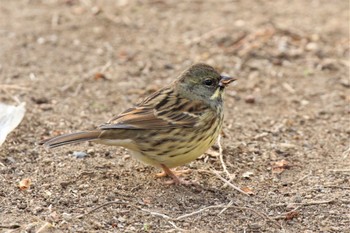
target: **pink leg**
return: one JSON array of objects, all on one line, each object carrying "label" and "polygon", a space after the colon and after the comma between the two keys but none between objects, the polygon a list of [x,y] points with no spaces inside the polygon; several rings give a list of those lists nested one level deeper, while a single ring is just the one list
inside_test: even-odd
[{"label": "pink leg", "polygon": [[193,183],[191,182],[180,179],[177,175],[181,175],[182,174],[190,172],[188,171],[190,170],[181,171],[175,172],[177,171],[171,171],[168,167],[163,164],[161,164],[163,171],[164,172],[156,174],[157,178],[158,177],[168,176],[172,178],[172,181],[168,182],[165,183],[170,184],[180,184],[189,185]]}]

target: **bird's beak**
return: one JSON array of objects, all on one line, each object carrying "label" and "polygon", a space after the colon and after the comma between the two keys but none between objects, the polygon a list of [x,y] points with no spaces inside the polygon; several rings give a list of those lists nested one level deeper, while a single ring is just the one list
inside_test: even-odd
[{"label": "bird's beak", "polygon": [[221,79],[219,83],[220,88],[221,87],[224,87],[231,83],[232,82],[238,79],[232,77],[226,76],[221,75]]}]

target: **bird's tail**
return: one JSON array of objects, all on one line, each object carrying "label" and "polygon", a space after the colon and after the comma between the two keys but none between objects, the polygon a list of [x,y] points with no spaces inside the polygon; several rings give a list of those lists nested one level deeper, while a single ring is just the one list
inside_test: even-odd
[{"label": "bird's tail", "polygon": [[101,133],[101,131],[97,130],[96,131],[76,132],[78,133],[66,134],[47,139],[40,142],[39,141],[39,145],[43,145],[48,148],[53,148],[69,144],[82,142],[87,141],[91,141],[98,138]]}]

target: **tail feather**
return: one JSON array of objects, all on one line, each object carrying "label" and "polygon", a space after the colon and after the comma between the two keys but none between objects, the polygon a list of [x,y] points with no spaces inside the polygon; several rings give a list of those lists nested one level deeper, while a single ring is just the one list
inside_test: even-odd
[{"label": "tail feather", "polygon": [[39,141],[39,145],[43,145],[48,148],[53,148],[69,144],[82,142],[86,141],[90,141],[98,138],[101,133],[101,131],[89,131],[85,132],[79,132],[70,134],[66,134],[47,139],[40,142]]}]

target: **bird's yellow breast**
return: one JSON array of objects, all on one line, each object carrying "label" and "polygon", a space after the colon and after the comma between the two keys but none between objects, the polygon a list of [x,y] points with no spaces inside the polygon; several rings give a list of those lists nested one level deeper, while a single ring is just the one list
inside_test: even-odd
[{"label": "bird's yellow breast", "polygon": [[171,168],[183,165],[194,160],[200,156],[210,147],[214,144],[221,130],[222,122],[222,114],[217,115],[212,113],[202,117],[209,118],[202,121],[202,124],[192,128],[177,128],[164,130],[154,130],[151,134],[153,135],[148,140],[141,142],[137,142],[138,150],[132,150],[132,155],[143,162],[154,166],[158,167],[162,164],[170,168]]}]

